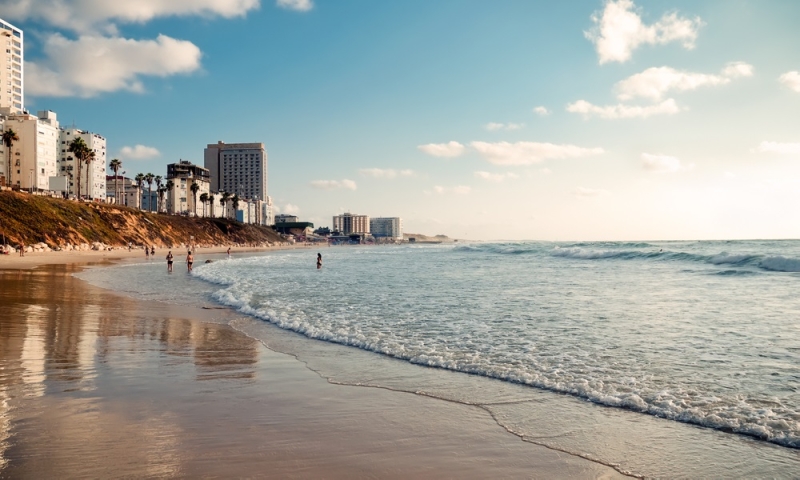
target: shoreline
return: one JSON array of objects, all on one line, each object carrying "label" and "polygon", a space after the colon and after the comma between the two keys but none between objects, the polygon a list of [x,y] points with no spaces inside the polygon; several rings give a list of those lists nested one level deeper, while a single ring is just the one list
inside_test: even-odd
[{"label": "shoreline", "polygon": [[[501,428],[487,411],[423,396],[385,390],[356,388],[334,384],[301,360],[275,350],[224,323],[242,315],[231,309],[213,310],[138,300],[93,286],[71,274],[90,264],[115,264],[143,258],[140,251],[128,251],[27,254],[14,262],[0,261],[3,276],[15,276],[17,281],[32,281],[24,271],[36,267],[48,274],[35,276],[37,282],[67,284],[67,290],[86,291],[101,309],[123,304],[111,324],[81,332],[98,343],[104,328],[137,329],[136,316],[148,318],[147,324],[178,323],[189,330],[211,330],[218,336],[230,337],[230,345],[249,344],[247,359],[228,353],[206,352],[199,361],[195,350],[195,366],[206,364],[212,370],[202,382],[202,391],[224,391],[224,385],[242,378],[249,395],[227,394],[207,401],[198,393],[182,400],[196,407],[188,412],[168,408],[171,422],[181,424],[183,431],[213,411],[225,416],[230,425],[216,422],[212,435],[173,434],[182,475],[205,472],[197,466],[205,463],[188,445],[201,441],[199,450],[209,454],[209,444],[225,443],[231,454],[243,448],[248,454],[236,454],[238,464],[222,462],[244,476],[258,475],[258,468],[277,467],[274,476],[343,478],[358,474],[391,478],[449,476],[468,478],[538,476],[556,477],[615,478],[621,474],[601,464],[529,443]],[[52,468],[63,467],[74,476],[87,471],[61,457],[60,447],[47,441],[33,449],[39,453],[25,460],[12,454],[26,436],[38,437],[32,430],[16,431],[10,441],[0,433],[0,444],[11,443],[5,450],[6,468],[0,459],[0,473],[48,476],[48,467],[34,465],[39,455],[54,458]],[[260,435],[248,439],[264,447],[292,443],[288,455],[263,464],[263,453],[227,437],[245,426],[277,435],[280,440],[265,444]],[[147,402],[161,404],[182,395],[175,386],[165,387],[154,374],[133,375],[133,383],[153,395]],[[112,474],[140,474],[166,471],[153,469],[153,459],[145,460],[146,468],[129,470],[127,460],[143,453],[130,444],[130,451],[107,467]],[[94,385],[92,393],[103,408],[116,411],[128,403],[127,395]],[[171,359],[133,353],[125,356],[135,370],[151,370]],[[269,421],[253,428],[252,421],[263,414],[263,408],[284,410],[277,433]],[[39,397],[56,409],[67,408],[74,399],[68,390]],[[172,381],[185,387],[196,387],[197,379],[162,364]],[[257,249],[241,247],[235,253],[311,248],[300,246]],[[13,408],[22,419],[38,411],[21,403]],[[45,413],[40,418],[44,429],[64,427]],[[86,295],[79,295],[55,304],[64,309],[81,302]],[[82,455],[90,457],[105,455],[90,441]],[[276,386],[283,394],[264,405],[262,401]],[[67,437],[81,436],[82,425],[69,425]],[[226,248],[199,249],[197,254],[225,254]],[[64,380],[51,381],[45,371],[43,382],[46,391]],[[241,406],[241,414],[219,408],[232,402]],[[118,425],[123,431],[131,430],[137,422],[130,419]],[[2,377],[8,393],[20,386]],[[87,323],[74,314],[62,322]],[[22,399],[12,394],[5,400],[13,405]],[[32,322],[30,315],[20,318],[19,312],[10,318]],[[100,370],[97,362],[87,362],[87,369]],[[282,372],[269,371],[273,363],[281,364]],[[317,453],[306,450],[306,443],[316,444]],[[229,470],[216,470],[217,475],[230,476]],[[22,337],[22,345],[32,342],[30,335]],[[6,418],[13,432],[16,420]],[[13,335],[0,340],[15,343]],[[299,436],[296,430],[298,424],[305,426]],[[86,351],[85,358],[97,356]],[[342,415],[353,423],[341,421]]]}]

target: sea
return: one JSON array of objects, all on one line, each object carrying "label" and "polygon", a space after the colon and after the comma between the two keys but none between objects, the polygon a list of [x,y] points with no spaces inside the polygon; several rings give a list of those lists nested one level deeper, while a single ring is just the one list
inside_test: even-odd
[{"label": "sea", "polygon": [[[339,246],[224,257],[198,254],[193,273],[178,261],[174,273],[168,275],[163,261],[90,269],[76,275],[88,282],[145,300],[234,309],[239,315],[228,324],[274,350],[293,355],[332,383],[391,389],[484,409],[503,429],[525,441],[606,464],[632,476],[714,478],[747,477],[796,478],[800,476],[800,241],[547,242],[496,242],[423,245]],[[323,255],[323,267],[316,269],[316,253]]]}]

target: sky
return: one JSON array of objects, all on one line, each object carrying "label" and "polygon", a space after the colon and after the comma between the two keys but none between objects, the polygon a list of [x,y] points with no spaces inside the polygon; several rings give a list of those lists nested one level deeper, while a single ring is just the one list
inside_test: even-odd
[{"label": "sky", "polygon": [[343,212],[402,217],[405,231],[466,239],[549,240],[628,240],[800,238],[800,28],[800,2],[785,0],[577,0],[568,2],[495,0],[139,0],[131,3],[99,0],[0,0],[0,17],[25,30],[25,100],[28,111],[54,110],[60,121],[107,137],[109,158],[120,158],[127,175],[150,172],[166,175],[166,165],[182,159],[201,164],[207,143],[264,142],[269,156],[269,191],[278,212],[294,214],[319,226],[331,226],[331,217]]}]

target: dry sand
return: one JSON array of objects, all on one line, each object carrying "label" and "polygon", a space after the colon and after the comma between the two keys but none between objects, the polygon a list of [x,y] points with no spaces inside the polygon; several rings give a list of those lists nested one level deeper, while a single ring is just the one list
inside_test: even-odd
[{"label": "dry sand", "polygon": [[108,252],[52,253],[0,259],[0,267],[17,268],[0,273],[0,478],[225,477],[272,478],[615,478],[621,475],[606,466],[521,441],[497,425],[485,410],[400,392],[329,384],[294,358],[271,350],[225,324],[237,314],[228,310],[208,310],[133,300],[89,285],[71,276],[82,264],[144,258],[143,252]]}]

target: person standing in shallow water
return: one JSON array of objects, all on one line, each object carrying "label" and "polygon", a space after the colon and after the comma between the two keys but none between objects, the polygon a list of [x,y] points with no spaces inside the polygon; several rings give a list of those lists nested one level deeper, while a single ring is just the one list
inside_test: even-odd
[{"label": "person standing in shallow water", "polygon": [[317,258],[317,269],[321,269],[322,263],[322,257],[321,253],[318,253]]},{"label": "person standing in shallow water", "polygon": [[194,258],[193,259],[193,255],[190,250],[187,255],[187,259],[186,259],[188,271],[191,272],[192,270],[192,266]]},{"label": "person standing in shallow water", "polygon": [[172,273],[173,269],[173,265],[174,257],[170,250],[167,255],[166,258],[168,266],[168,272]]}]

